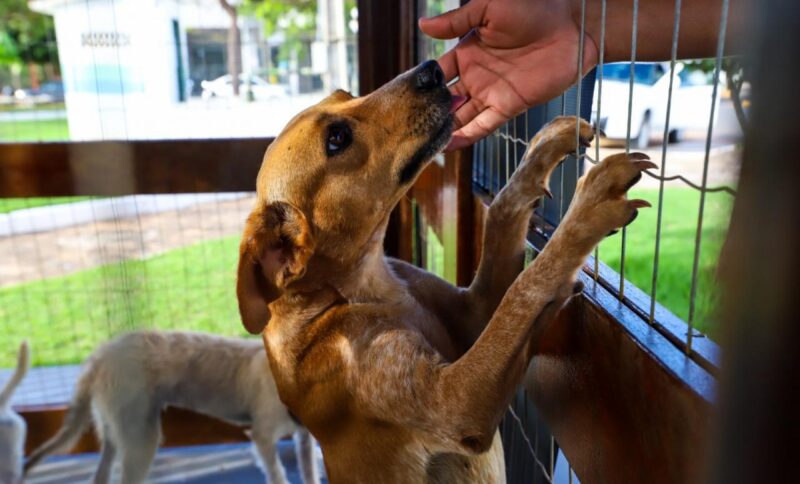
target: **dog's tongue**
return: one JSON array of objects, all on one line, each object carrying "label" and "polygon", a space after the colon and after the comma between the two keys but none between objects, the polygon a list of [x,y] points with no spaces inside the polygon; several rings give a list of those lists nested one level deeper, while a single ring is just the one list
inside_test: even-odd
[{"label": "dog's tongue", "polygon": [[448,113],[453,113],[459,109],[467,100],[466,96],[456,95],[451,96],[451,105]]}]

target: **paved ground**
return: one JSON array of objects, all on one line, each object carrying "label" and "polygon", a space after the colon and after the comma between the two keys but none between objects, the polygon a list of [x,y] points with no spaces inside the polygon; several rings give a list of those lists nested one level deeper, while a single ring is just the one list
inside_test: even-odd
[{"label": "paved ground", "polygon": [[[147,482],[155,484],[189,483],[196,484],[224,484],[265,483],[265,476],[258,468],[249,443],[165,449],[160,450],[153,464]],[[59,484],[82,483],[89,481],[98,461],[98,454],[83,454],[74,456],[62,456],[52,457],[38,466],[26,480],[27,484]],[[287,478],[293,484],[302,484],[302,479],[298,472],[297,463],[292,441],[284,440],[279,443],[279,454],[286,471]],[[317,464],[322,468],[321,457]],[[323,478],[323,484],[328,481]]]},{"label": "paved ground", "polygon": [[[668,145],[664,164],[662,157],[662,144],[653,144],[645,150],[630,150],[645,152],[660,168],[663,163],[666,167],[665,176],[681,175],[697,185],[701,185],[705,152],[705,135],[701,133],[687,133],[684,140],[678,143]],[[709,153],[708,187],[723,185],[735,188],[738,177],[741,153],[740,139],[734,136],[716,137]],[[600,154],[601,159],[610,155],[624,150],[624,144],[602,141],[601,145]],[[645,175],[637,186],[647,188],[658,187],[660,181]],[[679,181],[667,182],[669,187],[687,186]],[[596,158],[594,145],[587,151],[591,157]]]},{"label": "paved ground", "polygon": [[[163,195],[160,211],[148,212],[137,207],[127,213],[122,204],[111,212],[114,217],[98,220],[91,217],[99,212],[86,205],[107,203],[104,200],[30,209],[44,213],[51,219],[50,230],[39,230],[35,233],[16,233],[0,237],[0,288],[28,281],[68,274],[85,269],[128,259],[142,259],[195,243],[241,233],[244,222],[255,200],[251,195],[241,194],[237,197],[221,195],[218,200],[204,196],[197,199],[201,202],[193,204],[179,196]],[[78,224],[64,223],[64,219],[84,221]],[[169,209],[172,201],[175,208]],[[90,218],[82,217],[88,213]]]}]

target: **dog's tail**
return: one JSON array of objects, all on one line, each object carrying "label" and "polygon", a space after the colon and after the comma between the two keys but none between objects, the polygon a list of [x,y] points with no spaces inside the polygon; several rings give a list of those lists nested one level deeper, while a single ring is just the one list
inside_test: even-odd
[{"label": "dog's tail", "polygon": [[18,352],[17,366],[15,372],[0,393],[0,409],[5,408],[10,404],[11,397],[17,387],[26,375],[30,367],[29,347],[27,341],[23,341],[20,346]]},{"label": "dog's tail", "polygon": [[24,465],[24,470],[26,474],[41,460],[51,454],[71,448],[75,444],[91,421],[91,391],[94,378],[94,365],[90,362],[78,381],[76,390],[62,426],[56,434],[46,442],[32,452],[28,457]]}]

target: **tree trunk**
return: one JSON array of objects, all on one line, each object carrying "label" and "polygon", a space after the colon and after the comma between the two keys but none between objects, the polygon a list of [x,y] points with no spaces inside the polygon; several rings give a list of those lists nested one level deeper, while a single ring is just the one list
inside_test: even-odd
[{"label": "tree trunk", "polygon": [[28,67],[30,84],[32,89],[36,90],[40,88],[40,84],[38,72],[38,66],[32,62],[28,62]]},{"label": "tree trunk", "polygon": [[230,17],[231,22],[228,34],[227,49],[227,57],[228,71],[231,77],[232,88],[234,97],[238,97],[240,93],[240,84],[239,79],[241,71],[241,36],[237,21],[237,8],[229,4],[227,0],[219,0],[220,5]]}]

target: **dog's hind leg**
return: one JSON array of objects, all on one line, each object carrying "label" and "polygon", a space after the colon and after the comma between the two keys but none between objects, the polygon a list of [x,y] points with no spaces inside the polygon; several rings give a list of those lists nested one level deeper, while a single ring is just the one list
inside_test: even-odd
[{"label": "dog's hind leg", "polygon": [[107,427],[96,424],[96,428],[99,434],[101,442],[101,454],[100,459],[92,480],[93,484],[106,484],[110,482],[111,472],[113,468],[114,461],[117,454],[117,449],[116,445],[109,434],[110,430]]},{"label": "dog's hind leg", "polygon": [[263,470],[267,476],[269,484],[287,484],[287,481],[284,468],[279,458],[278,453],[277,443],[280,438],[274,432],[258,428],[254,428],[251,435],[254,444],[264,468]]},{"label": "dog's hind leg", "polygon": [[305,428],[301,428],[294,432],[293,438],[294,438],[297,459],[299,470],[305,484],[318,484],[320,480],[318,468],[316,461],[315,448],[315,442],[309,431]]},{"label": "dog's hind leg", "polygon": [[144,481],[148,474],[157,450],[160,438],[160,419],[158,409],[143,417],[137,417],[130,415],[124,416],[125,420],[117,421],[118,427],[115,431],[119,439],[119,451],[121,455],[121,484],[138,484]]}]

